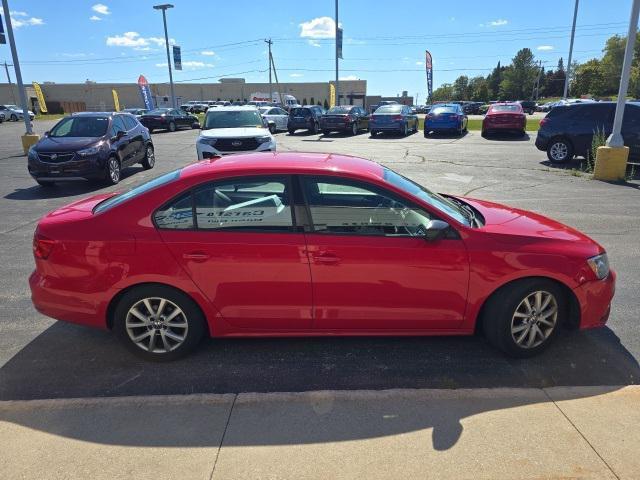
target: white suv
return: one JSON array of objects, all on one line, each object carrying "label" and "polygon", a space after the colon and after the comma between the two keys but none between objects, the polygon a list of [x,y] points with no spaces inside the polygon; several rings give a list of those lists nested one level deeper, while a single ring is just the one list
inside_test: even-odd
[{"label": "white suv", "polygon": [[196,142],[197,155],[199,160],[240,152],[263,152],[276,150],[276,141],[268,129],[268,125],[255,107],[245,106],[237,106],[233,107],[220,107],[208,110],[202,125],[202,130]]}]

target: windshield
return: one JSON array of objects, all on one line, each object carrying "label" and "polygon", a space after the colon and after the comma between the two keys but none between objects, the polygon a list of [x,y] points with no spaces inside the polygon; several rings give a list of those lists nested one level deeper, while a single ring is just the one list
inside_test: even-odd
[{"label": "windshield", "polygon": [[205,122],[203,130],[209,129],[226,128],[255,127],[263,127],[262,118],[257,110],[229,110],[227,111],[208,111],[206,115]]},{"label": "windshield", "polygon": [[457,113],[457,108],[452,106],[445,106],[441,107],[435,107],[431,109],[429,113],[432,114],[436,115],[446,113]]},{"label": "windshield", "polygon": [[84,117],[78,116],[63,118],[49,133],[49,137],[61,138],[62,137],[101,137],[106,134],[109,124],[109,117],[96,117],[90,116]]},{"label": "windshield", "polygon": [[492,112],[520,112],[522,108],[517,105],[493,105],[491,109]]},{"label": "windshield", "polygon": [[384,167],[384,179],[393,185],[429,204],[435,208],[453,218],[464,225],[470,226],[471,224],[467,216],[459,205],[436,193],[430,191],[424,187],[412,181],[388,168]]},{"label": "windshield", "polygon": [[123,193],[109,198],[97,205],[94,210],[94,214],[97,214],[106,211],[115,206],[160,186],[167,184],[179,178],[181,169],[178,169],[151,180]]},{"label": "windshield", "polygon": [[402,105],[385,105],[387,106],[382,106],[378,108],[375,112],[377,114],[397,113],[401,113],[402,109]]},{"label": "windshield", "polygon": [[331,108],[326,112],[329,114],[340,114],[349,113],[351,109],[350,107],[338,106],[336,106]]},{"label": "windshield", "polygon": [[170,109],[168,108],[159,108],[149,111],[149,114],[158,115],[160,115],[168,113]]}]

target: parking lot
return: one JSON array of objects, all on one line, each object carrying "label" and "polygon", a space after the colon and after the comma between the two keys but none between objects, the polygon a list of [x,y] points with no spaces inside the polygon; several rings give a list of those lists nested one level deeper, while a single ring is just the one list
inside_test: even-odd
[{"label": "parking lot", "polygon": [[[40,188],[28,175],[19,139],[25,127],[20,123],[0,124],[0,163],[3,173],[0,182],[0,251],[5,262],[1,285],[3,310],[0,325],[0,399],[16,399],[222,392],[299,391],[328,389],[457,388],[515,386],[542,387],[557,385],[631,385],[639,381],[640,335],[636,293],[640,290],[639,245],[640,184],[636,180],[623,184],[601,183],[568,168],[550,167],[545,154],[534,147],[535,132],[524,138],[506,137],[484,140],[478,132],[469,132],[461,138],[449,135],[423,139],[422,132],[406,137],[361,134],[356,137],[277,133],[278,151],[332,152],[355,155],[378,161],[434,190],[500,202],[541,213],[580,229],[604,245],[619,276],[616,295],[608,327],[597,331],[565,333],[545,354],[530,360],[509,360],[479,338],[353,338],[208,340],[193,356],[171,364],[148,364],[128,354],[111,334],[51,320],[37,313],[31,305],[27,279],[33,267],[31,240],[37,220],[47,211],[106,188],[90,183],[62,184],[50,189]],[[116,190],[127,189],[159,174],[195,161],[196,129],[170,133],[159,132],[153,135],[156,152],[156,167],[148,172],[137,166],[126,171]],[[54,122],[34,122],[38,134],[48,130]]]}]

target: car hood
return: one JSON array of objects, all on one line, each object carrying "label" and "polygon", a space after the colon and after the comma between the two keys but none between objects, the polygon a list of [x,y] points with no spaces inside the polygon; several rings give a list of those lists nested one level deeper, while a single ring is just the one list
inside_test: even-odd
[{"label": "car hood", "polygon": [[270,136],[268,129],[259,127],[240,127],[238,128],[225,128],[201,130],[200,136],[204,138],[240,138],[247,137]]},{"label": "car hood", "polygon": [[461,200],[469,204],[478,210],[484,218],[485,224],[480,230],[487,233],[498,234],[505,237],[525,237],[537,240],[559,242],[570,244],[572,249],[581,249],[586,256],[593,256],[605,251],[603,247],[586,235],[573,228],[541,215],[528,211],[491,202],[460,197]]},{"label": "car hood", "polygon": [[78,150],[92,146],[98,143],[102,138],[88,137],[74,137],[64,138],[44,137],[35,145],[35,150],[39,152],[65,152]]}]

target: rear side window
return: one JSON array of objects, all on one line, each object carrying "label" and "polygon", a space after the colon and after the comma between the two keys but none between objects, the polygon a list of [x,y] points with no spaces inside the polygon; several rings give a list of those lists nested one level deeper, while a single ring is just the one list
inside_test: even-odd
[{"label": "rear side window", "polygon": [[612,116],[614,111],[614,104],[586,104],[579,106],[572,106],[568,109],[574,109],[573,116],[577,119],[593,122],[595,124],[605,124],[612,120]]},{"label": "rear side window", "polygon": [[163,207],[154,214],[154,221],[159,228],[168,229],[194,229],[193,216],[193,205],[191,192],[187,192],[179,197],[168,205]]},{"label": "rear side window", "polygon": [[311,115],[311,111],[309,109],[305,108],[294,108],[292,109],[291,110],[291,115],[296,116],[307,116]]},{"label": "rear side window", "polygon": [[239,179],[209,184],[196,190],[194,194],[194,199],[196,218],[196,227],[201,230],[256,230],[276,232],[285,232],[293,230],[293,223],[288,184],[288,179],[283,177],[246,180]]}]

